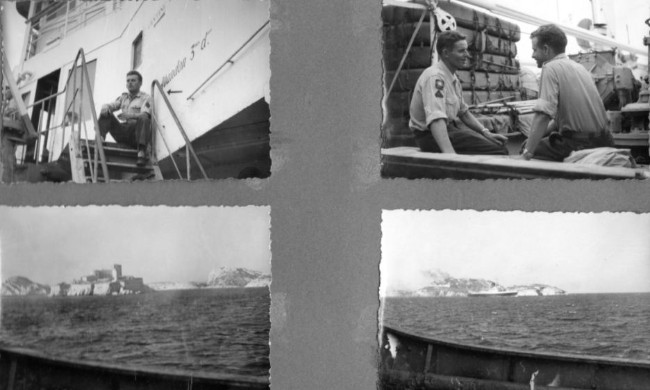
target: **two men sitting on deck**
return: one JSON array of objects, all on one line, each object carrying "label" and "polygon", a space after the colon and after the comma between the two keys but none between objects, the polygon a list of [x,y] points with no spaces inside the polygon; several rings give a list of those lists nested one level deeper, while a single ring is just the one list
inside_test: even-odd
[{"label": "two men sitting on deck", "polygon": [[[570,60],[564,53],[567,42],[566,36],[556,25],[544,25],[532,33],[533,57],[542,69],[539,98],[533,109],[535,113],[529,138],[522,147],[522,158],[562,161],[574,151],[592,148],[613,146],[613,139],[609,129],[604,105],[589,72],[581,65]],[[410,105],[410,119],[409,124],[419,148],[425,152],[491,155],[507,155],[506,136],[489,132],[469,111],[467,104],[463,101],[461,83],[454,73],[469,60],[468,45],[464,36],[456,31],[445,31],[438,35],[436,48],[440,61],[425,70],[417,81]],[[557,132],[549,124],[552,118],[557,126]]]},{"label": "two men sitting on deck", "polygon": [[[121,94],[114,102],[102,105],[100,116],[98,120],[101,134],[103,140],[109,132],[116,142],[138,149],[138,155],[137,165],[141,166],[146,164],[150,152],[151,130],[151,105],[150,96],[140,90],[142,83],[142,75],[133,69],[127,73],[126,86],[128,92]],[[116,117],[111,113],[119,110],[122,112]]]}]

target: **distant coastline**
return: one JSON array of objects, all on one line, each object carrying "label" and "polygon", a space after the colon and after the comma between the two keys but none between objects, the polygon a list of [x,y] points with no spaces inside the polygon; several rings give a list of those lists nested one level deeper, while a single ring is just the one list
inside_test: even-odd
[{"label": "distant coastline", "polygon": [[237,288],[268,287],[271,282],[271,276],[257,271],[241,268],[220,267],[210,272],[205,282],[177,282],[173,281],[163,282],[144,283],[143,278],[139,277],[122,275],[122,268],[120,264],[115,264],[112,270],[95,270],[93,274],[76,279],[69,283],[63,282],[53,285],[41,284],[23,276],[13,276],[2,282],[1,296],[95,296],[139,294],[160,291],[199,289]]},{"label": "distant coastline", "polygon": [[540,283],[528,284],[521,284],[510,286],[505,286],[489,279],[469,278],[459,278],[453,277],[446,273],[439,271],[425,271],[423,276],[427,281],[425,287],[407,288],[400,288],[388,289],[385,294],[385,297],[511,297],[534,296],[548,296],[567,295],[566,291],[558,287]]}]

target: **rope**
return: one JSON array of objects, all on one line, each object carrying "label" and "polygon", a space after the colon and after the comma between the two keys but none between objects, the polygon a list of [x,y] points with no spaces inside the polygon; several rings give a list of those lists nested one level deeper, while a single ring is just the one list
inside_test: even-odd
[{"label": "rope", "polygon": [[473,105],[476,105],[478,102],[475,89],[475,72],[473,68],[471,71],[470,69],[470,78],[471,82],[470,86],[471,92],[471,100]]},{"label": "rope", "polygon": [[437,59],[437,53],[435,50],[435,46],[437,39],[437,32],[436,28],[437,18],[434,12],[437,6],[437,0],[427,0],[427,8],[429,16],[430,30],[430,37],[429,41],[431,49],[431,64],[435,64]]},{"label": "rope", "polygon": [[426,11],[423,11],[421,16],[415,29],[408,44],[405,52],[402,58],[389,87],[386,94],[385,99],[389,96],[399,76],[405,61],[410,51],[416,36],[420,29],[424,20],[425,14],[426,16]]}]

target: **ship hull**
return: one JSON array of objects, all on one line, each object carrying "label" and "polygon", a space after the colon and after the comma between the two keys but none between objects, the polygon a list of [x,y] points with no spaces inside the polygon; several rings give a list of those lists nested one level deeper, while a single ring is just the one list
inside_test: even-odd
[{"label": "ship hull", "polygon": [[515,291],[506,291],[502,292],[480,292],[468,293],[469,298],[470,297],[504,297],[515,296],[519,293]]},{"label": "ship hull", "polygon": [[[14,73],[27,75],[19,84],[21,94],[25,100],[34,126],[42,131],[37,143],[34,139],[17,153],[25,158],[20,162],[41,164],[58,160],[70,143],[69,113],[65,114],[75,85],[70,76],[75,56],[80,49],[84,50],[96,112],[126,90],[125,81],[127,71],[135,69],[143,75],[142,91],[151,95],[154,109],[153,163],[160,163],[163,178],[178,179],[178,170],[187,177],[186,138],[197,151],[198,158],[209,178],[240,177],[268,177],[270,173],[270,132],[269,87],[270,73],[269,2],[256,0],[197,1],[185,2],[168,0],[157,2],[77,2],[76,8],[67,10],[64,5],[41,19],[49,24],[40,26],[40,35],[26,38],[32,51]],[[81,138],[96,139],[89,102],[85,100]],[[204,178],[192,157],[190,178]],[[162,91],[150,87],[155,79],[162,85]],[[54,95],[58,96],[42,105],[37,102]],[[163,101],[163,92],[170,104]]]}]

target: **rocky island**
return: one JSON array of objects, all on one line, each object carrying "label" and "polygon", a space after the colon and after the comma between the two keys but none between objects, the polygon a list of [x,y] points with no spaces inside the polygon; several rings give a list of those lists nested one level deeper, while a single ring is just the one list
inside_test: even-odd
[{"label": "rocky island", "polygon": [[271,282],[271,276],[260,272],[241,268],[220,267],[210,272],[206,282],[160,282],[145,284],[143,278],[139,277],[122,275],[122,268],[120,264],[115,264],[113,269],[101,270],[95,270],[93,274],[76,279],[69,283],[64,282],[51,286],[34,282],[23,276],[10,277],[2,283],[1,296],[24,296],[28,295],[57,296],[114,295],[135,294],[159,291],[207,288],[215,288],[268,287]]},{"label": "rocky island", "polygon": [[480,296],[538,296],[565,295],[567,292],[559,288],[539,283],[528,285],[503,286],[496,282],[487,279],[465,278],[455,278],[446,273],[439,271],[425,271],[425,279],[428,280],[427,286],[411,289],[400,289],[388,290],[386,295],[393,297],[457,297]]},{"label": "rocky island", "polygon": [[271,276],[260,272],[244,268],[238,268],[221,267],[212,270],[209,274],[206,282],[189,282],[185,283],[173,282],[159,282],[148,284],[148,286],[155,291],[204,288],[239,288],[268,287],[271,282]]}]

